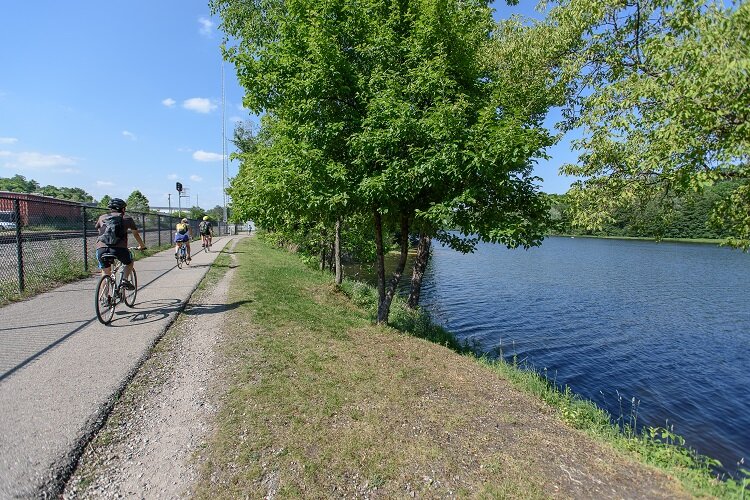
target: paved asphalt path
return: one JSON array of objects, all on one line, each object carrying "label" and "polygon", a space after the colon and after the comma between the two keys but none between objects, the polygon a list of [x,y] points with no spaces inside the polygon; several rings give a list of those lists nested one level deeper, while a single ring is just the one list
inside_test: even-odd
[{"label": "paved asphalt path", "polygon": [[83,448],[101,425],[116,399],[148,355],[150,349],[176,318],[220,251],[232,237],[216,237],[210,253],[203,252],[199,242],[192,242],[193,256],[191,265],[182,269],[176,268],[173,249],[136,261],[139,288],[134,309],[119,303],[112,324],[106,327],[97,320],[94,309],[95,277],[72,283],[22,302],[10,304],[0,309],[0,499],[52,497],[57,494],[70,474]]}]

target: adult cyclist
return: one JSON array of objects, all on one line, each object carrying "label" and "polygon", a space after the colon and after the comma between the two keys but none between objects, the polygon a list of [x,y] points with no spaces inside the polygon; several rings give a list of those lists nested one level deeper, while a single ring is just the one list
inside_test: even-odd
[{"label": "adult cyclist", "polygon": [[207,248],[211,247],[212,241],[212,224],[208,216],[204,216],[202,221],[199,226],[199,231],[202,238],[202,247]]},{"label": "adult cyclist", "polygon": [[132,217],[125,216],[126,202],[118,198],[112,198],[107,206],[110,212],[102,215],[98,218],[95,226],[99,234],[96,246],[96,255],[99,267],[102,275],[111,275],[111,266],[112,258],[116,258],[125,266],[123,286],[129,290],[134,290],[134,286],[129,280],[133,267],[133,262],[128,247],[128,230],[132,233],[139,245],[139,250],[147,249]]},{"label": "adult cyclist", "polygon": [[185,243],[187,252],[186,260],[189,262],[191,259],[191,252],[190,241],[192,233],[191,229],[188,223],[188,218],[183,218],[176,226],[175,239],[174,237],[175,245],[175,257],[178,257],[179,248],[182,243]]}]

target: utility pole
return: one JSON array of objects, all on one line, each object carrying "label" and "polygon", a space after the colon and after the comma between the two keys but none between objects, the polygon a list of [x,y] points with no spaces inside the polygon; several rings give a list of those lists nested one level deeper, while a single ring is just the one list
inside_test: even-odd
[{"label": "utility pole", "polygon": [[168,211],[171,218],[171,193],[168,193]]},{"label": "utility pole", "polygon": [[226,141],[225,118],[225,95],[224,62],[222,58],[221,73],[222,97],[222,169],[223,203],[223,220],[226,225],[228,219],[227,214],[226,178],[227,177],[226,156]]}]

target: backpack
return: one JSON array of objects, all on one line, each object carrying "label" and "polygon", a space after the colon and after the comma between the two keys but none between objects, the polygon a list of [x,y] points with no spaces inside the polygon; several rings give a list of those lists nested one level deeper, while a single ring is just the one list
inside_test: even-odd
[{"label": "backpack", "polygon": [[123,216],[119,214],[110,214],[102,219],[103,232],[97,239],[97,241],[101,242],[108,246],[113,246],[119,243],[122,239],[126,237],[126,230],[124,225]]},{"label": "backpack", "polygon": [[186,234],[188,231],[188,226],[187,224],[179,223],[181,224],[177,224],[176,228],[178,233],[181,234]]},{"label": "backpack", "polygon": [[209,232],[210,224],[210,222],[208,221],[202,221],[199,226],[199,228],[200,232],[204,234]]}]

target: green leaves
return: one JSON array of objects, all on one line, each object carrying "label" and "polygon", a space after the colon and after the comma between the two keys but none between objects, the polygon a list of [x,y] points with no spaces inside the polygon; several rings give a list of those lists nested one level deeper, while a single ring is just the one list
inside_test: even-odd
[{"label": "green leaves", "polygon": [[[541,45],[552,30],[581,36],[568,38],[569,48],[560,63],[560,68],[569,68],[567,129],[580,128],[586,135],[575,145],[582,151],[577,164],[563,166],[561,172],[585,178],[572,193],[579,211],[574,222],[587,227],[599,227],[616,211],[640,197],[657,196],[664,191],[699,191],[721,180],[740,179],[745,184],[749,182],[750,136],[748,126],[750,115],[750,7],[746,2],[726,7],[724,2],[697,0],[639,0],[631,7],[614,0],[600,3],[602,15],[591,17],[585,6],[592,6],[590,0],[563,0],[552,12],[549,20],[536,33]],[[743,222],[726,212],[726,222],[742,233]],[[726,203],[744,203],[742,195],[729,198]],[[736,215],[748,209],[750,205],[738,205]]]}]

